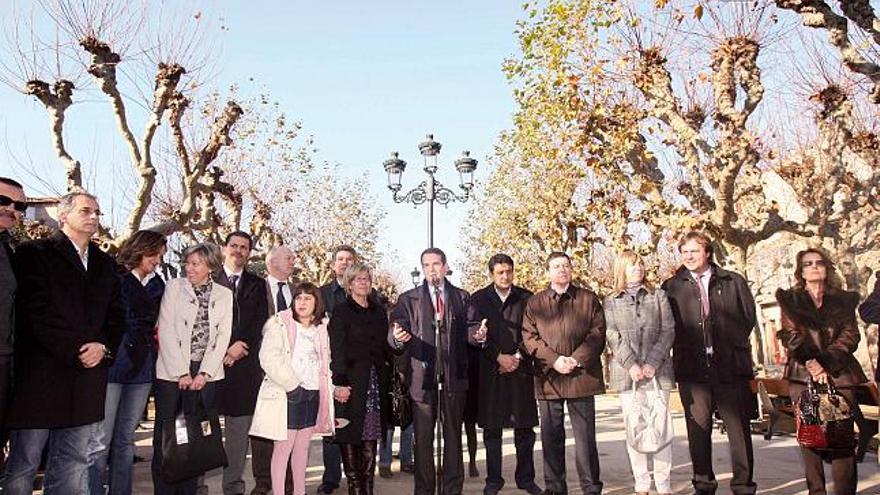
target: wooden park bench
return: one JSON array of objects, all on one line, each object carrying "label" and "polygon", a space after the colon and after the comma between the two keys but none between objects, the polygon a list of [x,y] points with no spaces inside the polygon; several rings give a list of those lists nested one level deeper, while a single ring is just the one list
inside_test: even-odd
[{"label": "wooden park bench", "polygon": [[[766,428],[764,432],[764,438],[770,440],[774,434],[774,430],[779,420],[785,417],[794,418],[794,408],[789,395],[788,383],[785,379],[759,377],[751,381],[750,385],[753,392],[757,394],[762,417],[766,418]],[[880,419],[880,396],[876,383],[871,382],[855,389],[856,400],[863,415],[857,421],[859,432],[859,442],[856,453],[858,462],[862,461],[872,438],[878,433],[878,419]]]}]

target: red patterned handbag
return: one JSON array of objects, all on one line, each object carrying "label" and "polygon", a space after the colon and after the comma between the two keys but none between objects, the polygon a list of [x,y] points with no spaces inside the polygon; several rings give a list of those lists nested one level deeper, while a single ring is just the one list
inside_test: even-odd
[{"label": "red patterned handbag", "polygon": [[797,441],[803,447],[816,449],[841,450],[853,449],[857,442],[854,427],[853,412],[849,403],[845,397],[837,392],[830,378],[824,392],[819,390],[821,386],[810,379],[807,385],[807,389],[802,392],[795,403],[795,412],[797,435]]}]

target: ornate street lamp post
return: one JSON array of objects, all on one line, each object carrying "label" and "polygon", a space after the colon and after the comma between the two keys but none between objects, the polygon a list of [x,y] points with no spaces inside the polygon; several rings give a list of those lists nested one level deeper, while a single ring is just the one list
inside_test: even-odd
[{"label": "ornate street lamp post", "polygon": [[456,169],[459,173],[460,182],[459,187],[463,190],[463,194],[459,195],[436,180],[435,175],[438,169],[438,157],[441,148],[441,144],[433,140],[433,135],[429,134],[426,140],[419,144],[419,150],[424,160],[423,170],[427,174],[428,178],[420,183],[417,187],[401,195],[401,178],[407,164],[399,156],[397,152],[393,152],[388,160],[383,161],[383,165],[388,177],[388,187],[393,193],[393,198],[396,203],[410,203],[417,205],[428,203],[428,246],[433,247],[433,224],[434,202],[445,205],[455,201],[466,202],[470,197],[470,192],[474,186],[473,175],[477,165],[477,160],[470,157],[469,151],[464,151],[461,157],[454,162]]}]

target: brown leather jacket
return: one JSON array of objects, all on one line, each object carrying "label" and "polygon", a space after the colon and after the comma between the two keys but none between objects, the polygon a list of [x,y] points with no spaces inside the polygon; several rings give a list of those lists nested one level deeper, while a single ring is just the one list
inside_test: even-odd
[{"label": "brown leather jacket", "polygon": [[[536,399],[580,398],[605,393],[605,387],[601,357],[606,341],[606,328],[603,309],[599,298],[590,290],[571,285],[561,296],[549,288],[532,296],[527,303],[523,320],[523,345],[534,361],[536,376]],[[583,366],[566,375],[560,374],[552,368],[558,356],[571,356]]]},{"label": "brown leather jacket", "polygon": [[832,378],[835,385],[839,387],[847,387],[865,383],[867,379],[860,365],[853,355],[858,345],[860,338],[855,311],[859,298],[858,293],[830,289],[824,294],[822,307],[817,309],[811,297],[805,290],[794,288],[789,290],[778,289],[776,296],[782,312],[781,330],[776,334],[788,350],[788,361],[785,372],[785,377],[792,382],[806,383],[810,376],[805,366],[806,361],[815,358]]}]

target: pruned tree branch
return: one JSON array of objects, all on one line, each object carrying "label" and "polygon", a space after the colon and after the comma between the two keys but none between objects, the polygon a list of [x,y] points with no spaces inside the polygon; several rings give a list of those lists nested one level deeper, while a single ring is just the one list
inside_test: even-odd
[{"label": "pruned tree branch", "polygon": [[156,170],[152,160],[152,142],[156,131],[161,124],[163,116],[176,92],[176,88],[182,75],[186,72],[184,68],[178,64],[160,64],[158,68],[152,106],[142,141],[141,148],[143,152],[139,161],[136,166],[136,170],[140,178],[134,204],[129,215],[127,226],[128,231],[126,237],[138,229],[151,202],[153,189],[155,184]]},{"label": "pruned tree branch", "polygon": [[[866,59],[853,44],[850,39],[847,18],[838,14],[823,0],[775,0],[777,7],[795,12],[801,16],[803,25],[808,27],[827,30],[831,45],[837,48],[846,66],[852,71],[868,78],[874,86],[870,95],[871,101],[876,104],[880,103],[880,66]],[[867,30],[877,41],[876,18],[872,15],[868,17],[865,13],[872,12],[866,0],[841,1],[841,5],[845,13],[849,16],[860,26],[870,26]]]},{"label": "pruned tree branch", "polygon": [[[713,88],[715,107],[714,119],[719,129],[720,138],[713,154],[714,166],[708,169],[708,177],[712,186],[716,188],[714,209],[711,216],[713,223],[721,229],[731,229],[737,218],[735,207],[735,192],[741,169],[755,167],[760,157],[754,146],[756,138],[747,128],[746,123],[749,117],[763,98],[764,89],[760,79],[761,75],[757,62],[759,47],[755,41],[745,37],[735,37],[723,40],[712,52]],[[738,86],[745,93],[745,101],[741,110],[735,106]]]},{"label": "pruned tree branch", "polygon": [[870,0],[839,0],[840,6],[845,16],[866,32],[871,35],[874,42],[880,45],[880,22],[870,4]]},{"label": "pruned tree branch", "polygon": [[711,156],[712,148],[700,134],[701,121],[697,122],[688,119],[682,111],[672,88],[672,77],[666,66],[666,59],[657,46],[639,51],[640,60],[633,82],[651,105],[647,113],[669,126],[673,144],[683,160],[681,165],[687,170],[690,180],[690,184],[683,184],[678,190],[696,207],[713,204],[711,198],[704,194],[699,182],[702,177],[702,156]]},{"label": "pruned tree branch", "polygon": [[141,161],[141,152],[136,139],[130,128],[127,117],[125,105],[122,96],[119,91],[116,73],[117,66],[121,59],[120,55],[114,52],[108,44],[91,35],[87,35],[79,41],[81,47],[91,55],[91,63],[86,71],[93,76],[102,92],[109,97],[118,129],[129,150],[131,161],[136,167]]},{"label": "pruned tree branch", "polygon": [[[189,222],[210,222],[214,220],[215,210],[213,205],[214,191],[209,187],[210,179],[205,177],[208,167],[216,158],[222,148],[232,144],[230,132],[243,113],[241,107],[233,101],[229,101],[221,115],[214,122],[208,141],[197,154],[191,171],[183,176],[184,190],[183,199],[180,209],[170,215],[169,219],[153,228],[166,234],[192,227]],[[179,126],[182,109],[170,111],[169,119],[176,119],[176,123],[172,120],[172,126]],[[195,218],[198,212],[199,217]]]},{"label": "pruned tree branch", "polygon": [[66,111],[72,103],[72,94],[75,86],[71,81],[63,79],[58,80],[51,88],[49,84],[43,81],[34,79],[27,82],[25,88],[25,93],[33,96],[44,105],[49,115],[53,147],[57,156],[66,169],[67,185],[67,191],[82,190],[82,174],[80,162],[72,157],[65,148],[63,133]]}]

